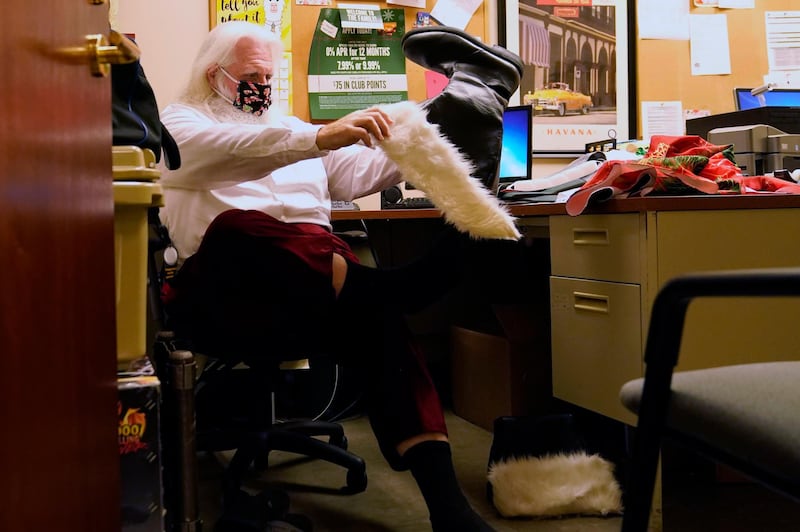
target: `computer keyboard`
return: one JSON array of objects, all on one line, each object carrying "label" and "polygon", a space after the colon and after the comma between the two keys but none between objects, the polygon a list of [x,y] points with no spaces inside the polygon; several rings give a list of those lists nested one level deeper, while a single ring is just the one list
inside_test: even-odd
[{"label": "computer keyboard", "polygon": [[332,211],[360,210],[360,207],[355,203],[351,201],[337,200],[331,200],[331,207]]},{"label": "computer keyboard", "polygon": [[385,202],[383,203],[382,208],[387,209],[432,209],[436,208],[432,201],[426,197],[406,197],[395,203]]}]

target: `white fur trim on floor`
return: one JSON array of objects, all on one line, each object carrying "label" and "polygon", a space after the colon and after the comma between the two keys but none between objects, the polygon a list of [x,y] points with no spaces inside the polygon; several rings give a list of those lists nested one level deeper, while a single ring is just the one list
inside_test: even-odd
[{"label": "white fur trim on floor", "polygon": [[505,517],[550,517],[566,515],[604,515],[620,513],[622,509],[621,490],[613,474],[613,465],[598,455],[588,455],[584,453],[560,454],[541,457],[511,458],[492,464],[487,477],[492,486],[493,502],[499,513]]},{"label": "white fur trim on floor", "polygon": [[381,147],[402,172],[404,179],[423,192],[443,213],[446,220],[460,230],[476,238],[499,239],[519,239],[520,235],[511,216],[497,198],[476,179],[470,176],[472,168],[469,162],[448,139],[441,135],[437,126],[427,121],[426,114],[418,104],[408,101],[382,106],[394,121],[390,136],[381,143]]}]

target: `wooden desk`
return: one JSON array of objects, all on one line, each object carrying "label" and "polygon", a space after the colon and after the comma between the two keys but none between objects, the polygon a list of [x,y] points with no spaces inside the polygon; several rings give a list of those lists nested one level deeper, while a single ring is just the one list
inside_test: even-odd
[{"label": "wooden desk", "polygon": [[[654,196],[639,198],[616,199],[592,206],[589,214],[654,211],[699,210],[763,209],[794,208],[800,207],[800,195],[766,194],[750,194],[746,195],[682,196]],[[442,214],[438,209],[387,209],[383,210],[355,210],[333,211],[332,220],[439,218]],[[547,203],[525,205],[511,205],[510,210],[511,214],[520,218],[535,216],[566,215],[565,204]]]},{"label": "wooden desk", "polygon": [[[551,270],[550,299],[554,396],[558,398],[632,425],[636,419],[622,407],[617,394],[623,382],[643,375],[643,352],[652,303],[660,286],[676,275],[690,271],[741,268],[797,266],[800,260],[800,195],[747,195],[632,198],[608,201],[575,218],[567,215],[563,204],[516,205],[510,208],[524,232],[531,228],[550,237]],[[779,359],[797,359],[800,355],[789,335],[800,318],[800,302],[775,298],[770,300],[697,301],[689,310],[679,370],[754,361],[752,353],[764,352],[766,346]],[[439,210],[428,209],[336,212],[333,219],[407,219],[440,217]],[[772,332],[770,346],[754,345],[742,332],[755,326]]]}]

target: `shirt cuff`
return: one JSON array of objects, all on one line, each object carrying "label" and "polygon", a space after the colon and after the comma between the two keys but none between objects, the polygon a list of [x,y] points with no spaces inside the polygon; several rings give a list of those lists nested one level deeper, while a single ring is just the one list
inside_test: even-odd
[{"label": "shirt cuff", "polygon": [[321,125],[300,133],[295,133],[294,136],[297,140],[297,144],[296,146],[299,151],[308,152],[314,152],[322,156],[327,155],[330,150],[320,150],[316,144],[316,138],[318,130],[322,127]]}]

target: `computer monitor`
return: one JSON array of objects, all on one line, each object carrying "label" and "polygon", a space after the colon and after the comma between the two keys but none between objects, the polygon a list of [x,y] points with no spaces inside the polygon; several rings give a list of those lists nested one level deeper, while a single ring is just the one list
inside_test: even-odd
[{"label": "computer monitor", "polygon": [[502,148],[499,169],[499,181],[500,185],[508,184],[515,181],[531,178],[532,156],[532,108],[529,104],[521,106],[511,106],[506,109],[503,116],[503,129]]},{"label": "computer monitor", "polygon": [[[775,107],[800,107],[800,89],[776,88],[763,93],[765,100],[765,105]],[[736,110],[738,111],[756,108],[761,106],[758,97],[751,94],[751,88],[735,88],[734,91]]]}]

